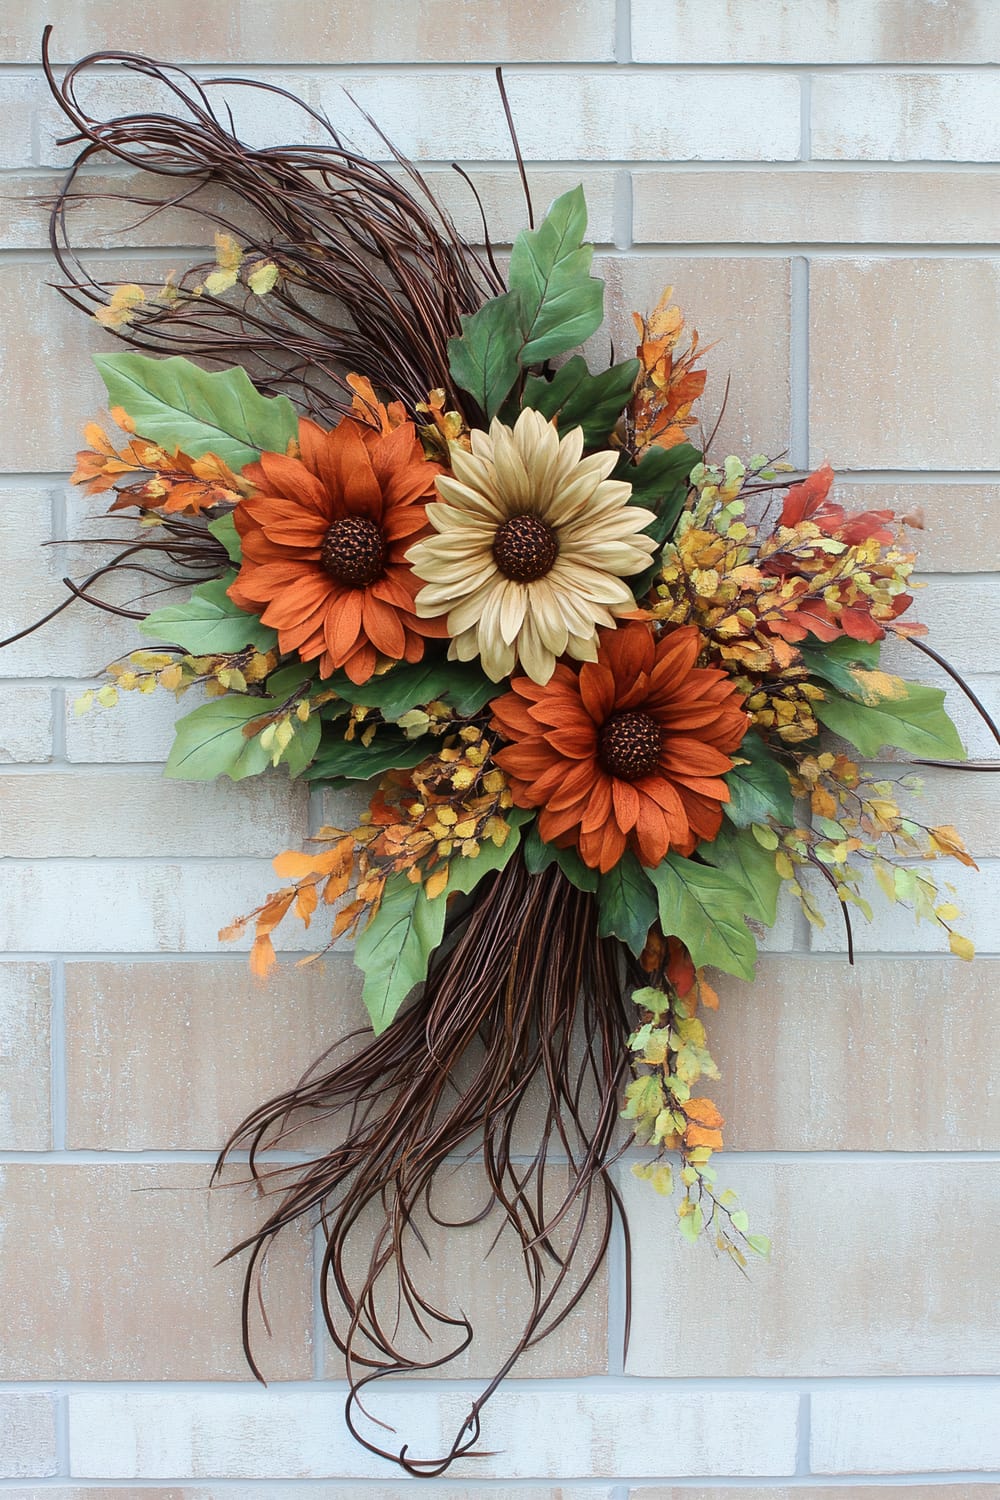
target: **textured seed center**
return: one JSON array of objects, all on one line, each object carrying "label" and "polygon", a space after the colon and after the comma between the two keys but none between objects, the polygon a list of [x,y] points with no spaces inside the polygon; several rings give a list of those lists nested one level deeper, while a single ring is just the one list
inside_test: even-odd
[{"label": "textured seed center", "polygon": [[559,552],[558,538],[554,529],[538,518],[528,513],[511,517],[497,530],[493,545],[493,555],[498,568],[507,578],[524,583],[540,579],[552,569]]},{"label": "textured seed center", "polygon": [[335,522],[326,533],[321,550],[321,565],[333,577],[343,583],[361,586],[373,583],[383,574],[385,562],[385,545],[380,529],[373,520],[363,516],[349,516]]},{"label": "textured seed center", "polygon": [[628,781],[636,780],[653,772],[657,766],[662,744],[662,729],[655,719],[641,711],[617,713],[604,724],[599,737],[599,753],[602,764],[612,776]]}]

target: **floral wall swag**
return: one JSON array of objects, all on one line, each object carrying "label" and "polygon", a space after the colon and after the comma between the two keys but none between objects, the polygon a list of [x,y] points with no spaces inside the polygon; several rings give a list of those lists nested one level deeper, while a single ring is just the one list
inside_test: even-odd
[{"label": "floral wall swag", "polygon": [[[356,827],[322,827],[309,850],[277,854],[278,888],[220,935],[253,933],[252,970],[263,977],[275,961],[271,934],[285,920],[319,931],[322,951],[351,936],[374,1034],[346,1041],[237,1128],[222,1155],[245,1148],[271,1209],[245,1244],[245,1314],[273,1237],[303,1216],[318,1215],[325,1245],[320,1281],[327,1325],[348,1369],[347,1423],[360,1442],[416,1475],[439,1474],[479,1445],[482,1407],[505,1376],[584,1299],[624,1209],[611,1171],[631,1131],[644,1152],[631,1169],[674,1203],[680,1232],[745,1265],[770,1247],[714,1170],[724,1122],[704,1085],[716,1077],[704,1016],[718,1004],[707,970],[753,979],[757,942],[786,890],[814,925],[840,909],[852,954],[852,911],[870,919],[871,887],[946,931],[954,955],[973,957],[955,905],[928,872],[935,858],[973,863],[953,826],[925,826],[907,803],[917,778],[865,767],[888,746],[920,765],[969,764],[938,689],[895,675],[879,659],[887,638],[931,658],[997,726],[910,616],[913,517],[848,512],[831,498],[831,467],[798,478],[780,456],[715,456],[694,412],[706,386],[705,353],[666,290],[653,311],[635,315],[636,355],[593,371],[578,350],[604,323],[604,284],[592,275],[582,188],[565,193],[536,224],[522,167],[528,220],[501,274],[484,217],[481,250],[463,240],[426,179],[386,141],[386,166],[360,156],[315,112],[273,84],[224,81],[291,99],[323,144],[249,148],[210,85],[136,54],[94,53],[57,77],[45,69],[80,150],[51,215],[63,294],[133,349],[94,357],[107,389],[109,421],[90,424],[72,481],[111,496],[114,553],[68,594],[133,617],[149,644],[108,666],[106,682],[76,705],[112,707],[121,692],[193,694],[200,702],[180,719],[164,774],[184,781],[281,773],[332,790],[366,782],[371,798]],[[475,1339],[475,1312],[439,1309],[422,1290],[428,1236],[485,1221],[513,1238],[527,1293],[522,1324],[444,1451],[425,1455],[366,1414],[366,1386],[385,1377],[448,1367]],[[215,228],[216,259],[150,284],[97,281],[72,246],[74,208],[107,200],[197,217]],[[80,80],[107,63],[139,76],[169,106],[98,121],[80,103]],[[151,612],[110,602],[99,583],[125,571],[171,593]],[[331,1144],[311,1160],[276,1163],[259,1154],[321,1123]],[[481,1190],[456,1221],[443,1205],[446,1184],[460,1162],[473,1162]],[[86,170],[94,160],[126,170],[96,180]]]}]

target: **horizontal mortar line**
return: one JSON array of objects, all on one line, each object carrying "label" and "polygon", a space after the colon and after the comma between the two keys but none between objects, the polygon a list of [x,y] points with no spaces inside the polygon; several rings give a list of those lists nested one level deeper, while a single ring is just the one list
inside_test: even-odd
[{"label": "horizontal mortar line", "polygon": [[[576,58],[569,60],[515,60],[498,62],[508,76],[556,73],[579,77],[598,72],[612,77],[688,73],[798,75],[816,72],[829,74],[876,73],[903,75],[910,73],[945,74],[963,72],[1000,73],[996,61],[828,61],[805,58],[782,62],[763,62],[742,60],[650,61],[633,59],[623,63],[612,58]],[[319,79],[363,77],[366,82],[385,76],[433,77],[460,74],[492,77],[497,60],[469,60],[323,61],[227,60],[187,62],[174,58],[170,65],[183,68],[204,83],[213,77],[237,79],[240,69],[252,69],[254,77],[278,79],[285,73],[305,74]],[[33,72],[42,80],[40,60],[9,60],[0,65],[0,77]],[[92,76],[123,76],[128,71],[108,62],[89,70]],[[56,71],[70,65],[65,61],[53,61]]]},{"label": "horizontal mortar line", "polygon": [[[986,1166],[1000,1164],[1000,1149],[939,1151],[828,1149],[806,1150],[740,1150],[727,1147],[714,1158],[727,1166],[876,1166],[939,1165],[947,1168],[969,1164]],[[0,1151],[0,1165],[71,1165],[76,1166],[109,1165],[215,1165],[221,1148],[103,1148],[69,1146],[58,1150]],[[314,1149],[270,1149],[258,1153],[258,1159],[271,1164],[303,1165],[327,1154],[318,1146]],[[482,1154],[473,1149],[445,1157],[444,1165],[454,1168],[481,1164]],[[625,1165],[649,1162],[650,1152],[637,1147],[625,1150],[616,1160]],[[530,1166],[535,1159],[532,1152],[511,1153],[509,1159],[516,1166]],[[249,1152],[239,1149],[226,1158],[233,1164],[246,1165]],[[547,1158],[553,1163],[566,1165],[566,1157],[554,1154]]]},{"label": "horizontal mortar line", "polygon": [[[866,1488],[896,1490],[899,1500],[906,1500],[905,1490],[916,1484],[940,1485],[957,1482],[972,1485],[1000,1480],[1000,1471],[955,1471],[888,1475],[870,1474],[741,1477],[723,1476],[644,1476],[615,1479],[612,1489],[636,1489],[638,1495],[668,1483],[672,1490],[703,1492],[706,1486],[721,1494],[742,1489],[757,1491],[765,1484],[792,1491],[822,1488],[857,1488],[859,1477]],[[127,1479],[128,1493],[161,1492],[165,1486],[179,1486],[191,1497],[231,1493],[244,1496],[250,1486],[282,1484],[282,1491],[325,1496],[332,1493],[331,1486],[342,1488],[342,1494],[384,1496],[387,1479],[343,1479],[333,1475],[324,1479],[271,1479],[263,1475],[234,1479],[205,1479],[179,1475],[155,1479]],[[537,1492],[540,1486],[558,1493],[561,1486],[570,1483],[574,1490],[603,1499],[609,1492],[609,1478],[549,1476],[535,1478],[476,1480],[476,1493],[483,1500],[510,1493]],[[55,1477],[30,1481],[40,1495],[60,1488],[83,1492],[102,1492],[126,1482],[114,1475],[102,1478]],[[439,1478],[434,1481],[435,1491],[442,1496],[468,1496],[470,1479]],[[0,1494],[11,1491],[24,1493],[24,1480],[0,1480]],[[420,1492],[419,1482],[413,1486],[415,1500]]]},{"label": "horizontal mortar line", "polygon": [[[885,260],[944,259],[960,261],[997,257],[1000,242],[999,238],[977,242],[967,240],[904,241],[879,238],[861,241],[786,241],[745,241],[737,238],[715,241],[635,241],[625,250],[606,240],[595,239],[587,242],[600,254],[622,260],[653,258],[711,258],[780,259],[794,255],[822,260],[840,258],[877,258]],[[76,246],[78,253],[92,265],[120,262],[124,257],[140,256],[147,261],[197,255],[212,258],[211,248],[203,244],[168,246]],[[52,264],[51,252],[43,247],[0,248],[0,264]],[[511,242],[500,237],[493,241],[495,250],[507,250]],[[53,280],[50,284],[54,289],[60,284]]]},{"label": "horizontal mortar line", "polygon": [[[720,160],[717,168],[735,173],[795,173],[810,175],[820,172],[847,176],[858,175],[875,170],[889,174],[918,175],[941,172],[992,175],[1000,174],[1000,162],[994,160],[960,160],[925,158],[902,159],[834,158],[795,158],[784,159]],[[709,158],[689,158],[681,160],[657,156],[600,158],[534,157],[525,164],[530,171],[563,171],[581,166],[593,171],[632,170],[684,174],[716,169]],[[26,164],[0,169],[0,182],[33,181],[40,177],[49,178],[56,187],[64,180],[66,165]],[[81,185],[93,178],[127,181],[141,169],[112,159],[102,164],[99,160],[81,168],[76,179]],[[462,157],[464,170],[496,173],[519,182],[519,172],[514,158]],[[414,162],[419,171],[452,171],[453,158],[426,157]],[[29,197],[23,201],[34,204],[40,200]]]},{"label": "horizontal mortar line", "polygon": [[[631,1397],[654,1391],[685,1393],[726,1392],[820,1392],[839,1389],[889,1390],[906,1391],[950,1386],[1000,1391],[998,1374],[964,1374],[914,1375],[655,1376],[596,1374],[572,1377],[506,1377],[503,1387],[513,1394],[619,1394]],[[275,1381],[264,1389],[249,1377],[245,1380],[80,1380],[42,1377],[0,1381],[0,1396],[43,1386],[60,1394],[137,1395],[238,1394],[265,1403],[272,1392],[291,1395],[348,1394],[348,1382],[342,1377]],[[423,1377],[414,1382],[401,1377],[378,1382],[386,1398],[408,1394],[462,1395],[483,1389],[482,1377],[443,1378]]]}]

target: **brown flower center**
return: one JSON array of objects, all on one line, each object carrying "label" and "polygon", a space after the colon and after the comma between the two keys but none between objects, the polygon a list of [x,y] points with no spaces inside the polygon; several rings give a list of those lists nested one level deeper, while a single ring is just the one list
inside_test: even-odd
[{"label": "brown flower center", "polygon": [[342,583],[358,586],[368,585],[380,578],[384,572],[386,549],[380,529],[374,521],[364,516],[349,516],[335,522],[328,530],[321,547],[320,562],[327,573]]},{"label": "brown flower center", "polygon": [[631,711],[614,715],[604,725],[599,734],[599,757],[604,767],[613,777],[632,782],[656,770],[662,746],[662,728],[652,716],[641,711]]},{"label": "brown flower center", "polygon": [[552,568],[559,553],[559,541],[555,530],[537,517],[529,514],[519,514],[508,519],[496,532],[493,545],[493,554],[497,567],[507,578],[524,583],[534,581],[546,575]]}]

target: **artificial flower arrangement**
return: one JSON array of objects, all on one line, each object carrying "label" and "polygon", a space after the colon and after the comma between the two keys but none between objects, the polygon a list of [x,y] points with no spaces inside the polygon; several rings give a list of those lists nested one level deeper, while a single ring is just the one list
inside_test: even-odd
[{"label": "artificial flower arrangement", "polygon": [[[690,441],[707,375],[668,290],[650,316],[636,315],[637,354],[594,371],[577,349],[603,325],[603,283],[592,274],[583,190],[568,191],[514,241],[507,272],[460,237],[424,179],[395,152],[395,171],[352,153],[331,129],[323,146],[249,149],[211,107],[206,86],[139,56],[110,59],[172,92],[177,116],[148,113],[95,122],[76,101],[76,79],[100,54],[49,80],[84,146],[53,213],[53,244],[72,300],[142,352],[97,356],[118,438],[93,423],[73,478],[139,518],[133,539],[99,573],[140,566],[186,592],[138,621],[153,645],[111,665],[96,698],[109,707],[121,691],[202,691],[203,701],[179,719],[165,775],[188,780],[284,773],[324,789],[366,784],[369,802],[356,826],[321,828],[312,849],[278,854],[279,888],[221,935],[253,929],[252,968],[267,975],[275,927],[296,918],[330,943],[352,937],[375,1037],[315,1066],[298,1087],[261,1107],[232,1136],[278,1203],[247,1249],[246,1306],[264,1253],[282,1227],[318,1211],[325,1244],[320,1283],[328,1327],[348,1366],[347,1419],[359,1440],[416,1474],[438,1473],[477,1445],[482,1405],[506,1373],[582,1299],[602,1260],[621,1201],[609,1169],[624,1150],[622,1115],[646,1153],[631,1168],[675,1201],[680,1232],[744,1264],[770,1249],[712,1166],[724,1120],[702,1087],[716,1076],[703,1016],[718,1003],[706,969],[748,978],[783,890],[822,925],[818,888],[870,918],[864,876],[944,930],[960,959],[973,953],[926,867],[939,855],[972,864],[954,827],[924,825],[898,802],[900,783],[863,767],[887,745],[927,764],[964,759],[940,690],[900,678],[879,665],[883,641],[901,638],[940,660],[909,615],[914,558],[891,511],[848,513],[831,499],[831,468],[792,480],[790,466],[761,456],[715,461]],[[446,1367],[474,1338],[470,1316],[438,1309],[420,1292],[421,1210],[456,1159],[480,1161],[485,1195],[464,1222],[492,1213],[516,1235],[531,1305],[496,1374],[443,1454],[420,1460],[364,1426],[361,1392],[382,1376]],[[148,210],[191,209],[216,226],[216,260],[156,286],[94,282],[68,244],[72,204],[95,193],[77,170],[100,151],[168,186],[111,193]],[[309,1162],[265,1167],[257,1155],[316,1119],[336,1121],[335,1144]],[[413,1329],[445,1339],[445,1352],[413,1351]]]}]

